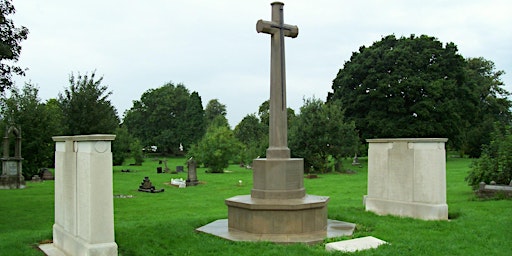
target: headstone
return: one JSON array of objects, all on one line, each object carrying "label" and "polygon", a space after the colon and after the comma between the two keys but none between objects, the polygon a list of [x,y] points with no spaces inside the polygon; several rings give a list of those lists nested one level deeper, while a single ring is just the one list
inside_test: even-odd
[{"label": "headstone", "polygon": [[33,175],[32,180],[31,178],[32,182],[41,182],[42,181],[39,175]]},{"label": "headstone", "polygon": [[199,231],[209,233],[232,240],[256,241],[261,240],[282,243],[300,242],[305,243],[314,243],[321,242],[332,234],[328,234],[327,205],[330,197],[322,196],[307,195],[304,188],[304,162],[302,158],[291,158],[290,150],[287,145],[287,116],[286,95],[284,37],[297,37],[298,33],[297,26],[285,24],[283,17],[283,2],[272,2],[272,21],[259,20],[256,25],[257,32],[271,34],[271,56],[269,130],[269,146],[266,153],[266,158],[253,159],[253,188],[250,195],[240,195],[225,200],[228,210],[228,216],[227,227],[220,229],[212,223],[198,229]]},{"label": "headstone", "polygon": [[197,164],[195,160],[191,157],[187,162],[188,176],[187,175],[186,185],[189,186],[194,186],[198,184],[197,174],[196,167]]},{"label": "headstone", "polygon": [[445,143],[448,139],[438,138],[398,138],[396,139],[368,139],[369,144],[368,155],[368,193],[364,200],[366,210],[381,215],[394,215],[429,220],[448,220],[448,206],[446,202],[446,158]]},{"label": "headstone", "polygon": [[149,178],[149,177],[146,176],[141,183],[141,184],[139,187],[138,191],[144,192],[155,193],[164,192],[164,189],[159,189],[157,190],[152,184]]},{"label": "headstone", "polygon": [[157,167],[157,173],[162,173],[162,167]]},{"label": "headstone", "polygon": [[54,180],[54,175],[46,168],[41,168],[39,172],[39,175],[42,180]]},{"label": "headstone", "polygon": [[111,142],[116,135],[97,134],[96,135],[60,136],[52,138],[56,142],[55,159],[55,223],[53,227],[53,244],[43,244],[39,247],[47,255],[101,255],[110,256],[119,255],[114,233],[112,161]]},{"label": "headstone", "polygon": [[386,244],[386,242],[377,238],[370,236],[366,236],[368,237],[363,237],[347,240],[335,242],[327,243],[325,247],[327,251],[354,252],[364,250],[373,249],[378,247],[381,245]]},{"label": "headstone", "polygon": [[182,166],[176,166],[176,171],[177,173],[182,172],[184,172],[184,167]]},{"label": "headstone", "polygon": [[353,159],[352,165],[355,166],[359,166],[361,165],[358,159],[357,155],[356,153]]},{"label": "headstone", "polygon": [[[21,156],[21,132],[17,127],[11,126],[6,129],[3,142],[3,155],[1,159],[2,163],[2,172],[0,176],[0,189],[21,189],[25,188],[25,182],[24,178],[22,174],[22,162],[23,158]],[[15,136],[14,149],[14,154],[12,157],[10,154],[10,137],[11,135]]]}]

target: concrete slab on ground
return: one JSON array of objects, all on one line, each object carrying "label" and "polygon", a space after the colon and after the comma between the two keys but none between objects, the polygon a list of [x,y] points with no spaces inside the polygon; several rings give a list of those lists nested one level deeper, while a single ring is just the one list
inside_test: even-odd
[{"label": "concrete slab on ground", "polygon": [[378,247],[383,244],[386,244],[387,242],[371,236],[366,236],[368,237],[363,237],[354,239],[328,243],[325,247],[327,251],[334,251],[353,252],[362,250],[373,249]]}]

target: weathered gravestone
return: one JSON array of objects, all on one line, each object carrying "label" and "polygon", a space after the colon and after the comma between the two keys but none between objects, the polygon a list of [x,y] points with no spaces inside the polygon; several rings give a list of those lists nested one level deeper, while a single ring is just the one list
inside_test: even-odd
[{"label": "weathered gravestone", "polygon": [[196,167],[197,165],[196,161],[191,157],[187,162],[188,176],[187,175],[186,185],[189,186],[194,186],[198,184]]},{"label": "weathered gravestone", "polygon": [[[19,129],[13,126],[6,129],[3,142],[3,157],[1,158],[2,162],[2,173],[0,176],[0,189],[20,189],[25,188],[25,182],[24,178],[22,174],[22,162],[23,158],[21,156],[21,133]],[[15,136],[14,149],[14,156],[10,156],[10,137],[11,135]]]},{"label": "weathered gravestone", "polygon": [[[302,158],[290,158],[290,151],[287,145],[287,118],[284,43],[284,37],[290,37],[295,38],[298,34],[297,26],[285,24],[283,18],[283,3],[275,1],[272,5],[272,21],[259,20],[256,25],[257,32],[271,34],[270,114],[269,127],[269,147],[266,154],[266,158],[258,158],[253,161],[253,188],[250,195],[240,195],[225,200],[228,210],[228,220],[219,220],[198,229],[198,231],[209,233],[231,240],[254,241],[261,240],[282,243],[291,243],[296,242],[313,243],[320,242],[327,237],[331,237],[350,234],[355,225],[334,221],[327,221],[327,205],[330,197],[322,196],[307,195],[303,186],[304,164]],[[329,226],[337,225],[339,228],[328,229]]]},{"label": "weathered gravestone", "polygon": [[113,191],[111,142],[115,137],[115,135],[99,134],[95,135],[61,136],[52,138],[56,142],[55,157],[55,223],[53,227],[53,244],[41,244],[39,248],[47,255],[92,255],[113,256],[118,254],[118,248],[114,238]]},{"label": "weathered gravestone", "polygon": [[42,180],[54,180],[54,175],[46,168],[41,168],[39,172],[39,175]]}]

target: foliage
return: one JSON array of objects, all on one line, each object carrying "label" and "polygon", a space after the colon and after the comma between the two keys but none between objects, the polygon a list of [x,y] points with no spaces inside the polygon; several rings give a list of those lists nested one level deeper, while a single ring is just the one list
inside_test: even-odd
[{"label": "foliage", "polygon": [[227,113],[226,109],[226,105],[223,104],[218,101],[218,99],[211,99],[207,104],[205,108],[205,114],[206,126],[210,126],[217,116],[223,116],[225,117]]},{"label": "foliage", "polygon": [[25,76],[25,70],[17,66],[5,63],[4,61],[13,62],[18,62],[22,48],[20,43],[27,38],[29,32],[27,28],[22,26],[20,27],[16,27],[11,19],[7,18],[7,16],[14,14],[15,10],[11,0],[1,0],[0,3],[0,95],[7,89],[13,86],[12,74]]},{"label": "foliage", "polygon": [[356,153],[359,139],[356,131],[354,122],[345,122],[344,115],[339,106],[334,102],[324,104],[321,100],[313,98],[304,100],[304,104],[300,109],[300,113],[297,117],[290,133],[290,146],[292,154],[303,158],[307,169],[311,167],[322,172],[330,171],[332,167],[329,161],[330,157],[334,159],[336,171],[342,171],[340,165],[342,158]]},{"label": "foliage", "polygon": [[46,167],[52,167],[54,160],[54,143],[51,137],[59,134],[59,125],[54,121],[59,119],[59,115],[52,115],[55,107],[50,100],[47,104],[41,103],[38,94],[39,89],[34,85],[27,83],[20,91],[16,86],[11,87],[10,93],[10,97],[2,100],[1,116],[3,116],[2,123],[4,128],[14,125],[18,127],[21,131],[22,143],[21,153],[23,158],[23,174],[27,180],[39,172],[39,168]]},{"label": "foliage", "polygon": [[141,165],[143,162],[144,161],[143,148],[139,140],[138,139],[134,139],[131,143],[130,146],[130,150],[132,154],[132,157],[135,161],[135,165]]},{"label": "foliage", "polygon": [[140,100],[134,101],[132,106],[125,114],[123,123],[134,137],[138,139],[143,146],[156,146],[165,153],[174,153],[178,152],[180,142],[186,150],[194,143],[196,143],[204,134],[204,112],[202,108],[201,98],[196,92],[190,93],[186,87],[182,84],[168,83],[157,89],[150,89],[143,93]]},{"label": "foliage", "polygon": [[476,189],[481,181],[487,184],[494,180],[498,184],[509,184],[512,180],[512,127],[508,126],[504,126],[496,122],[495,130],[491,135],[492,140],[489,145],[484,146],[481,157],[479,159],[475,159],[471,167],[471,170],[465,180]]},{"label": "foliage", "polygon": [[512,94],[503,88],[504,84],[500,78],[504,73],[504,71],[496,71],[493,62],[482,58],[470,58],[465,60],[467,64],[465,67],[466,85],[471,95],[471,99],[467,99],[473,104],[474,108],[471,113],[466,115],[466,120],[459,125],[463,127],[459,136],[455,139],[460,141],[461,147],[461,154],[467,154],[471,157],[479,157],[482,149],[482,145],[490,145],[492,129],[495,122],[505,125],[510,123],[512,115],[510,110],[512,106],[511,100],[507,98]]},{"label": "foliage", "polygon": [[419,37],[412,35],[408,38],[402,37],[398,39],[393,35],[389,35],[369,47],[361,46],[358,52],[354,52],[350,59],[338,73],[332,84],[333,92],[328,95],[328,102],[339,100],[344,110],[348,121],[354,121],[362,139],[385,137],[446,137],[452,139],[460,133],[460,125],[464,120],[474,109],[474,101],[471,97],[471,92],[465,83],[464,60],[453,43],[449,43],[444,46],[435,38],[423,35]]},{"label": "foliage", "polygon": [[258,118],[255,114],[251,114],[244,117],[240,123],[235,127],[234,132],[234,136],[244,145],[244,149],[240,153],[240,158],[241,162],[246,164],[252,162],[252,160],[260,156],[264,156],[266,149],[268,146],[268,125],[262,124]]},{"label": "foliage", "polygon": [[70,87],[64,90],[64,94],[59,93],[59,98],[58,100],[64,116],[64,135],[102,134],[110,134],[114,133],[119,124],[119,120],[116,109],[112,105],[108,98],[113,92],[107,92],[108,87],[101,84],[103,77],[95,81],[95,71],[90,76],[86,74],[81,76],[80,72],[77,77],[71,73],[69,79]]},{"label": "foliage", "polygon": [[216,173],[222,173],[225,168],[229,166],[229,161],[233,159],[235,155],[239,152],[242,146],[238,140],[235,137],[233,133],[228,127],[222,125],[220,126],[210,126],[202,139],[195,145],[194,144],[188,154],[188,157],[193,157],[198,163],[202,163],[207,167],[209,172]]},{"label": "foliage", "polygon": [[130,155],[130,144],[132,143],[133,139],[128,132],[128,130],[124,127],[118,127],[115,131],[115,135],[116,135],[115,139],[112,143],[113,165],[121,165],[124,163],[125,159],[129,157]]}]

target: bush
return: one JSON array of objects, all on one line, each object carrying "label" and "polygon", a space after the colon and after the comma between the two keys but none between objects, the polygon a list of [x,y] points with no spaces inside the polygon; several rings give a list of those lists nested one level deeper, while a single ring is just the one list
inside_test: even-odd
[{"label": "bush", "polygon": [[471,166],[471,170],[465,179],[473,188],[477,188],[480,182],[484,182],[488,184],[492,181],[494,181],[498,184],[508,184],[512,179],[512,131],[510,127],[498,127],[497,124],[495,130],[491,137],[491,144],[483,147],[481,158],[474,160]]}]

